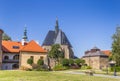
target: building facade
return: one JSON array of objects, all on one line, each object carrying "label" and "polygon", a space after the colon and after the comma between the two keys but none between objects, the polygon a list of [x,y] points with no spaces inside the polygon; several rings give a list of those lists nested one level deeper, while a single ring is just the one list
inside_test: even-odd
[{"label": "building facade", "polygon": [[1,44],[0,42],[0,49],[1,47],[0,52],[1,50],[0,55],[0,69],[5,70],[19,69],[20,67],[24,67],[31,68],[29,64],[27,64],[27,60],[32,57],[35,65],[36,63],[37,65],[37,61],[40,59],[44,60],[44,62],[47,66],[46,60],[45,62],[47,55],[47,51],[45,50],[38,44],[33,40],[29,42],[27,39],[27,35],[26,34],[27,32],[25,28],[24,35],[21,42],[15,41],[9,41],[11,40],[6,41],[2,41],[2,32],[4,31],[0,31],[0,38],[1,36],[0,40]]},{"label": "building facade", "polygon": [[103,51],[102,52],[99,48],[96,47],[92,48],[89,52],[89,50],[84,53],[86,54],[82,57],[85,61],[87,65],[92,67],[92,69],[106,69],[108,66],[108,57],[110,56],[106,55]]}]

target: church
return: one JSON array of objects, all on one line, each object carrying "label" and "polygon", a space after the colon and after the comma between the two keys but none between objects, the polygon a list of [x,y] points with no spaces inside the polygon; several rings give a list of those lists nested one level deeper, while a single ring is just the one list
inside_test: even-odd
[{"label": "church", "polygon": [[64,32],[60,29],[59,28],[58,19],[56,19],[56,21],[55,30],[49,30],[49,32],[48,32],[42,45],[43,48],[49,52],[51,50],[51,46],[54,44],[59,44],[61,46],[62,50],[64,53],[64,57],[68,59],[70,58],[74,58],[74,54],[71,43],[70,42]]}]

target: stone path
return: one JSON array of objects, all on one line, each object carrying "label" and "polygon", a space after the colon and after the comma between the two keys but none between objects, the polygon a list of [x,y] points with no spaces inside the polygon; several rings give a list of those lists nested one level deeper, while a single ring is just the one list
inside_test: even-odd
[{"label": "stone path", "polygon": [[[93,74],[93,76],[104,77],[109,78],[113,78],[120,79],[120,76],[109,75],[99,74]],[[76,74],[80,74],[85,75],[85,73],[83,72],[76,72],[72,71],[68,71],[64,73]]]}]

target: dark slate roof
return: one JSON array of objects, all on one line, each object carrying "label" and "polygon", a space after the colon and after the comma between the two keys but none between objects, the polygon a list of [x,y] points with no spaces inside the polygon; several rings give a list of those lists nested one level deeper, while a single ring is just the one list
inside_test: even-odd
[{"label": "dark slate roof", "polygon": [[65,34],[62,30],[59,30],[58,33],[55,33],[55,31],[52,31],[50,30],[47,35],[42,45],[44,46],[45,45],[49,46],[48,45],[58,44],[63,45],[67,45],[71,47],[72,47],[72,46],[69,41]]},{"label": "dark slate roof", "polygon": [[83,56],[84,57],[91,57],[98,56],[109,57],[106,55],[101,51],[95,51],[97,52],[92,52],[94,53],[90,52],[88,53]]},{"label": "dark slate roof", "polygon": [[54,44],[55,32],[56,31],[52,31],[50,30],[47,35],[43,43],[43,45],[50,45]]}]

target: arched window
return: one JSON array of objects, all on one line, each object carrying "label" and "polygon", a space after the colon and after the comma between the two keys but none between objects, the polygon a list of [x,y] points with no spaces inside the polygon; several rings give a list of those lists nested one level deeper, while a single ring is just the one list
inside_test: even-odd
[{"label": "arched window", "polygon": [[17,64],[13,64],[12,67],[12,69],[18,69],[19,67],[19,65]]},{"label": "arched window", "polygon": [[5,60],[9,60],[9,56],[5,56],[4,59]]},{"label": "arched window", "polygon": [[15,60],[19,60],[19,55],[16,55],[12,58]]}]

